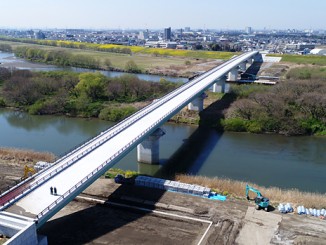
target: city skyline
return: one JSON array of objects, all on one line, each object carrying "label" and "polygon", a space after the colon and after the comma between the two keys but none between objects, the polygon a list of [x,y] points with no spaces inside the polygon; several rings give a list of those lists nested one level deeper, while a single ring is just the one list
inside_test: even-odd
[{"label": "city skyline", "polygon": [[206,0],[200,3],[190,0],[180,0],[176,1],[168,0],[163,2],[142,0],[134,1],[130,0],[114,1],[96,0],[83,2],[75,0],[66,1],[60,0],[55,1],[47,0],[35,0],[25,1],[14,0],[1,3],[0,28],[40,28],[59,28],[110,29],[162,29],[170,26],[174,29],[189,26],[194,29],[243,29],[249,25],[253,30],[264,29],[326,29],[324,25],[326,18],[324,14],[326,7],[326,1],[314,0],[309,0],[309,8],[300,2],[276,0],[271,3],[254,0],[243,1],[237,0],[227,2],[214,0]]}]

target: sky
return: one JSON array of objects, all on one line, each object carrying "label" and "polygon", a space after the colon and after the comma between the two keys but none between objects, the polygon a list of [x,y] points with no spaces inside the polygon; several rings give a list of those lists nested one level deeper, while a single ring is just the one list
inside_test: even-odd
[{"label": "sky", "polygon": [[257,30],[265,29],[326,29],[326,0],[228,0],[120,0],[23,0],[0,0],[0,28],[41,28],[59,28],[112,29],[160,29],[168,27],[175,29],[187,27],[205,29],[229,30],[234,29],[243,30],[247,25]]}]

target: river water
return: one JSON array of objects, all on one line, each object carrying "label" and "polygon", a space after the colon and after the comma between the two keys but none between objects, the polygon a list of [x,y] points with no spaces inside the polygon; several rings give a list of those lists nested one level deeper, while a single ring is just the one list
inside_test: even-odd
[{"label": "river water", "polygon": [[[160,153],[161,165],[150,165],[137,163],[136,155],[136,148],[132,151],[118,163],[114,167],[125,169],[136,170],[159,177],[168,177],[177,172],[209,176],[217,176],[252,182],[266,186],[277,186],[283,188],[297,188],[301,190],[326,193],[326,137],[288,137],[276,135],[259,135],[243,133],[219,133],[211,129],[202,129],[192,126],[166,124],[162,127],[167,133],[160,139]],[[63,154],[91,137],[96,135],[114,124],[109,122],[92,119],[69,118],[62,116],[35,116],[20,112],[0,109],[0,147],[12,147],[52,152],[58,156]]]}]

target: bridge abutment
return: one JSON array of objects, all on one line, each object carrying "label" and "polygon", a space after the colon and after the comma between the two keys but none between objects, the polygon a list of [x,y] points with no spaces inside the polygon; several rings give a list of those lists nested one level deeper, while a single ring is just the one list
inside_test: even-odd
[{"label": "bridge abutment", "polygon": [[193,101],[188,104],[188,110],[197,111],[202,111],[204,107],[204,99],[208,96],[204,93],[203,92],[200,96],[196,97]]},{"label": "bridge abutment", "polygon": [[150,136],[137,146],[137,158],[138,162],[150,164],[159,164],[159,140],[165,133],[161,128],[157,128]]}]

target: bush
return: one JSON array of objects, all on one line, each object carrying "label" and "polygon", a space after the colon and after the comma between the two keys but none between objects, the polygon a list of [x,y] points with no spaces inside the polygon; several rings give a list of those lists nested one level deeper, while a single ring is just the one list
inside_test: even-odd
[{"label": "bush", "polygon": [[125,68],[126,72],[137,73],[141,73],[141,71],[138,67],[136,63],[132,60],[130,60],[126,63]]},{"label": "bush", "polygon": [[263,129],[262,131],[262,126],[259,122],[255,121],[249,121],[247,124],[247,131],[251,133],[262,133]]},{"label": "bush", "polygon": [[243,119],[237,118],[231,118],[229,119],[225,119],[222,121],[222,125],[224,128],[224,130],[228,131],[241,132],[245,132],[246,130],[246,123]]},{"label": "bush", "polygon": [[101,110],[99,117],[100,119],[110,121],[115,121],[113,122],[119,121],[136,112],[136,110],[134,107],[130,106],[126,106],[124,107],[107,107]]},{"label": "bush", "polygon": [[312,134],[321,134],[321,135],[325,134],[326,130],[326,124],[319,120],[313,118],[309,118],[301,121],[301,127],[305,129],[307,133]]},{"label": "bush", "polygon": [[0,107],[5,107],[6,105],[5,101],[3,100],[5,99],[0,98]]}]

